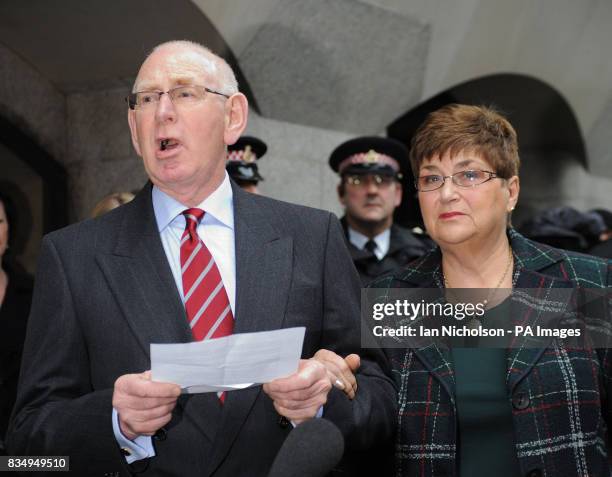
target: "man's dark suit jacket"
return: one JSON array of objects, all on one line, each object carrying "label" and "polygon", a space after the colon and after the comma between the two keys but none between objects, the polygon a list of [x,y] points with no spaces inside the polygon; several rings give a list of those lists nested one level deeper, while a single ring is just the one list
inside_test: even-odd
[{"label": "man's dark suit jacket", "polygon": [[[84,221],[44,237],[24,353],[21,383],[9,435],[9,450],[18,455],[69,455],[75,475],[129,475],[130,470],[144,470],[142,475],[169,476],[264,476],[292,425],[280,421],[272,402],[259,386],[229,393],[222,407],[215,394],[181,396],[170,423],[154,440],[157,456],[129,467],[125,462],[113,434],[111,419],[113,382],[125,373],[139,373],[150,368],[149,344],[192,341],[184,310],[159,236],[153,210],[150,183],[132,202],[97,219]],[[357,351],[362,357],[357,398],[352,402],[333,388],[323,413],[341,429],[349,449],[361,450],[388,440],[393,434],[396,409],[396,394],[393,381],[383,373],[384,357],[376,352],[360,349],[359,306],[359,280],[348,254],[339,221],[330,213],[248,194],[233,184],[235,224],[236,282],[235,334],[305,325],[307,330],[302,355],[309,358],[320,348],[332,349],[341,355]]]}]

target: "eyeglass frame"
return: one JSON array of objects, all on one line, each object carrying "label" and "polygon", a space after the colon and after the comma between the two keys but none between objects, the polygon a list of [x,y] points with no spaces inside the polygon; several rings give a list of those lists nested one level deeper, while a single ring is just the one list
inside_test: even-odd
[{"label": "eyeglass frame", "polygon": [[195,87],[204,89],[205,92],[214,94],[222,96],[229,100],[230,96],[224,93],[210,89],[210,88],[200,85],[182,85],[170,89],[167,91],[147,91],[147,90],[130,93],[124,99],[127,103],[130,110],[136,110],[137,103],[136,102],[136,95],[143,93],[154,93],[158,94],[158,98],[156,103],[159,103],[163,94],[168,94],[171,101],[172,101],[170,94],[173,91],[184,88],[189,87]]},{"label": "eyeglass frame", "polygon": [[[483,184],[493,179],[498,178],[503,179],[505,178],[501,177],[495,172],[477,169],[466,169],[447,176],[443,176],[439,174],[430,174],[422,176],[418,176],[414,181],[415,189],[419,192],[430,192],[435,191],[441,189],[445,185],[446,179],[450,178],[454,185],[466,189],[472,188]],[[477,184],[467,185],[461,185],[454,181],[454,176],[471,171],[476,172],[481,172],[488,173],[489,177],[485,180]],[[420,190],[418,184],[419,179],[423,177],[430,177],[433,176],[437,176],[443,178],[440,186],[433,189],[427,190]]]},{"label": "eyeglass frame", "polygon": [[[343,174],[343,182],[353,187],[363,187],[367,185],[364,180],[364,184],[356,184],[352,182],[353,178],[358,178],[370,176],[374,178],[379,178],[382,180],[380,182],[374,179],[374,183],[377,187],[390,186],[394,182],[399,182],[397,175],[393,175],[373,173],[365,173],[363,174]],[[391,179],[388,182],[382,179],[385,178]]]}]

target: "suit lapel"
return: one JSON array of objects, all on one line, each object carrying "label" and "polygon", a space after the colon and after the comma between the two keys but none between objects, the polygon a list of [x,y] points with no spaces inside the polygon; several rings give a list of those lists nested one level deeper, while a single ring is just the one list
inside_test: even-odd
[{"label": "suit lapel", "polygon": [[99,254],[95,259],[102,270],[131,330],[137,339],[148,360],[149,358],[149,343],[191,342],[191,335],[182,303],[159,236],[151,202],[151,186],[147,185],[132,203],[127,206],[120,229],[117,235],[115,248],[111,254]]},{"label": "suit lapel", "polygon": [[[232,183],[234,198],[235,241],[236,267],[236,304],[234,333],[240,333],[271,330],[282,328],[292,278],[293,244],[291,237],[281,237],[270,221],[270,213],[257,203],[257,198],[243,191]],[[228,393],[223,408],[223,417],[215,442],[210,461],[209,474],[215,470],[229,451],[262,389],[260,385],[248,389]]]},{"label": "suit lapel", "polygon": [[236,315],[235,332],[239,333],[277,329],[281,327],[291,282],[293,255],[293,242],[291,237],[281,237],[271,224],[268,216],[249,194],[234,186],[236,271]]},{"label": "suit lapel", "polygon": [[[161,242],[153,210],[151,198],[151,187],[149,183],[126,209],[113,252],[109,254],[101,254],[96,257],[97,262],[107,279],[112,292],[119,305],[128,324],[146,357],[146,361],[150,364],[150,343],[172,343],[192,341],[192,335],[187,321],[186,314]],[[219,399],[213,394],[193,396],[186,396],[180,399],[177,406],[184,414],[185,419],[190,421],[208,440],[213,441],[218,423],[205,417],[218,415]]]}]

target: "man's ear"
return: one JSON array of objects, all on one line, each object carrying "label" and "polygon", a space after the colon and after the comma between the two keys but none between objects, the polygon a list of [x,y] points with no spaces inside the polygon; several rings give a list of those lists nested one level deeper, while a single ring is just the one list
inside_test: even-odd
[{"label": "man's ear", "polygon": [[132,143],[138,155],[142,156],[139,144],[136,123],[135,115],[135,111],[131,109],[128,109],[128,122],[130,129]]},{"label": "man's ear", "polygon": [[232,145],[238,140],[246,128],[248,115],[248,101],[245,95],[241,93],[236,93],[227,99],[225,107],[225,122],[224,141],[226,145]]}]

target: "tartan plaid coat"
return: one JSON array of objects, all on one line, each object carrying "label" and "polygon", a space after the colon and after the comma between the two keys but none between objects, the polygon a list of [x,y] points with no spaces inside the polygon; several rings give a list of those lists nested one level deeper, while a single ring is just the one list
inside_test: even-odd
[{"label": "tartan plaid coat", "polygon": [[[610,461],[612,413],[612,349],[569,349],[552,337],[545,349],[513,347],[508,350],[506,383],[509,400],[512,406],[516,451],[522,474],[531,477],[612,476]],[[398,389],[399,413],[395,452],[396,476],[440,477],[457,475],[457,425],[455,401],[455,379],[452,360],[449,351],[432,343],[421,348],[387,349]],[[509,228],[509,237],[515,258],[514,287],[546,290],[552,288],[608,288],[612,283],[612,261],[552,248],[527,239]],[[395,274],[375,280],[369,287],[380,289],[421,287],[428,288],[443,287],[440,249],[435,249]],[[531,310],[520,310],[511,318],[517,324],[535,324],[538,313]],[[608,310],[601,321],[610,327],[610,316]]]}]

